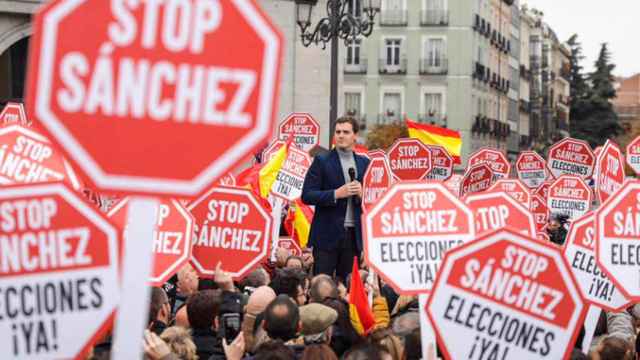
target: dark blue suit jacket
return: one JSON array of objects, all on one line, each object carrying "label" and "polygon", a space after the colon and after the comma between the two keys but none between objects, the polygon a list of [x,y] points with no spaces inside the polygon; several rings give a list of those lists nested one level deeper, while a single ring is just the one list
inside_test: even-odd
[{"label": "dark blue suit jacket", "polygon": [[[316,206],[310,232],[308,246],[324,250],[335,250],[338,244],[338,240],[344,237],[344,222],[347,205],[347,199],[339,199],[334,202],[334,190],[340,187],[346,183],[337,151],[334,149],[326,153],[316,156],[306,175],[302,192],[302,201],[306,204]],[[362,252],[361,217],[361,206],[354,204],[355,227],[358,250]],[[363,156],[354,154],[357,171],[357,180],[362,183],[363,177],[370,160]]]}]

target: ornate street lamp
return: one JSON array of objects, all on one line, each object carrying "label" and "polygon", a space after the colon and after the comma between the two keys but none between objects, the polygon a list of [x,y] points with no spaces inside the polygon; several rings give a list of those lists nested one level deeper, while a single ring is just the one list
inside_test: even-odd
[{"label": "ornate street lamp", "polygon": [[[327,16],[321,19],[312,30],[311,19],[313,7],[317,4],[317,0],[295,0],[297,7],[297,23],[301,31],[301,38],[303,46],[308,47],[312,44],[319,45],[325,50],[327,43],[331,42],[331,77],[330,100],[330,124],[329,141],[331,141],[337,116],[338,82],[338,39],[342,39],[346,44],[360,36],[368,37],[372,33],[375,23],[375,16],[380,10],[380,0],[327,0],[326,8]],[[360,11],[357,10],[361,6]]]}]

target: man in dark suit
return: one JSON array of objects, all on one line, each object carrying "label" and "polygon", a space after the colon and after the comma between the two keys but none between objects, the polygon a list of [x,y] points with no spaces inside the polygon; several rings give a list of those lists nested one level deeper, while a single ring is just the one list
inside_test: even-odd
[{"label": "man in dark suit", "polygon": [[360,257],[363,248],[361,230],[361,208],[360,201],[362,193],[362,178],[370,161],[366,157],[355,154],[353,150],[359,129],[359,124],[351,117],[341,117],[336,122],[334,134],[335,148],[325,154],[317,155],[308,171],[303,185],[302,200],[306,204],[315,206],[315,211],[310,231],[308,246],[313,247],[314,265],[315,274],[323,273],[340,278],[344,281],[351,271],[354,256]]}]

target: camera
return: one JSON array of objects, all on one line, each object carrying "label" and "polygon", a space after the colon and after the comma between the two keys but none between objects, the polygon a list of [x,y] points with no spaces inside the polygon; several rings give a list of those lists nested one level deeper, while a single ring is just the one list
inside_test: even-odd
[{"label": "camera", "polygon": [[226,313],[221,316],[220,332],[222,337],[226,339],[227,343],[231,343],[237,336],[241,330],[242,317],[240,313]]}]

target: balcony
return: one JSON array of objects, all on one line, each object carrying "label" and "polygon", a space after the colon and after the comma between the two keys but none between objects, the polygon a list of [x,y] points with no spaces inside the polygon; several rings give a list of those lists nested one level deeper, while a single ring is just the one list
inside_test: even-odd
[{"label": "balcony", "polygon": [[530,103],[528,101],[521,99],[519,101],[519,110],[522,112],[526,113],[530,113],[531,109]]},{"label": "balcony", "polygon": [[361,58],[360,58],[358,63],[354,63],[353,60],[351,63],[347,63],[347,60],[345,59],[344,69],[344,73],[347,74],[366,74],[367,72],[367,63],[368,65],[367,59]]},{"label": "balcony", "polygon": [[[447,10],[439,9],[424,9],[421,11],[421,15],[420,22],[421,26],[447,26],[449,23],[449,13]],[[479,19],[476,19],[477,23],[479,23]]]},{"label": "balcony", "polygon": [[420,74],[427,75],[446,75],[448,72],[448,58],[444,57],[425,59],[421,59],[420,64]]},{"label": "balcony", "polygon": [[390,111],[386,111],[388,112],[382,114],[378,114],[377,123],[378,124],[388,124],[395,123],[403,121],[406,117],[406,114],[396,113]]},{"label": "balcony", "polygon": [[407,73],[407,58],[400,58],[397,64],[392,61],[386,58],[382,58],[384,59],[379,59],[378,65],[378,69],[380,74],[388,74],[392,75],[395,74],[399,75],[403,75]]},{"label": "balcony", "polygon": [[408,22],[408,11],[404,9],[386,9],[381,12],[380,23],[381,26],[407,26]]},{"label": "balcony", "polygon": [[429,113],[425,114],[419,114],[418,118],[419,122],[444,127],[448,126],[447,125],[447,117],[446,115],[438,114]]}]

